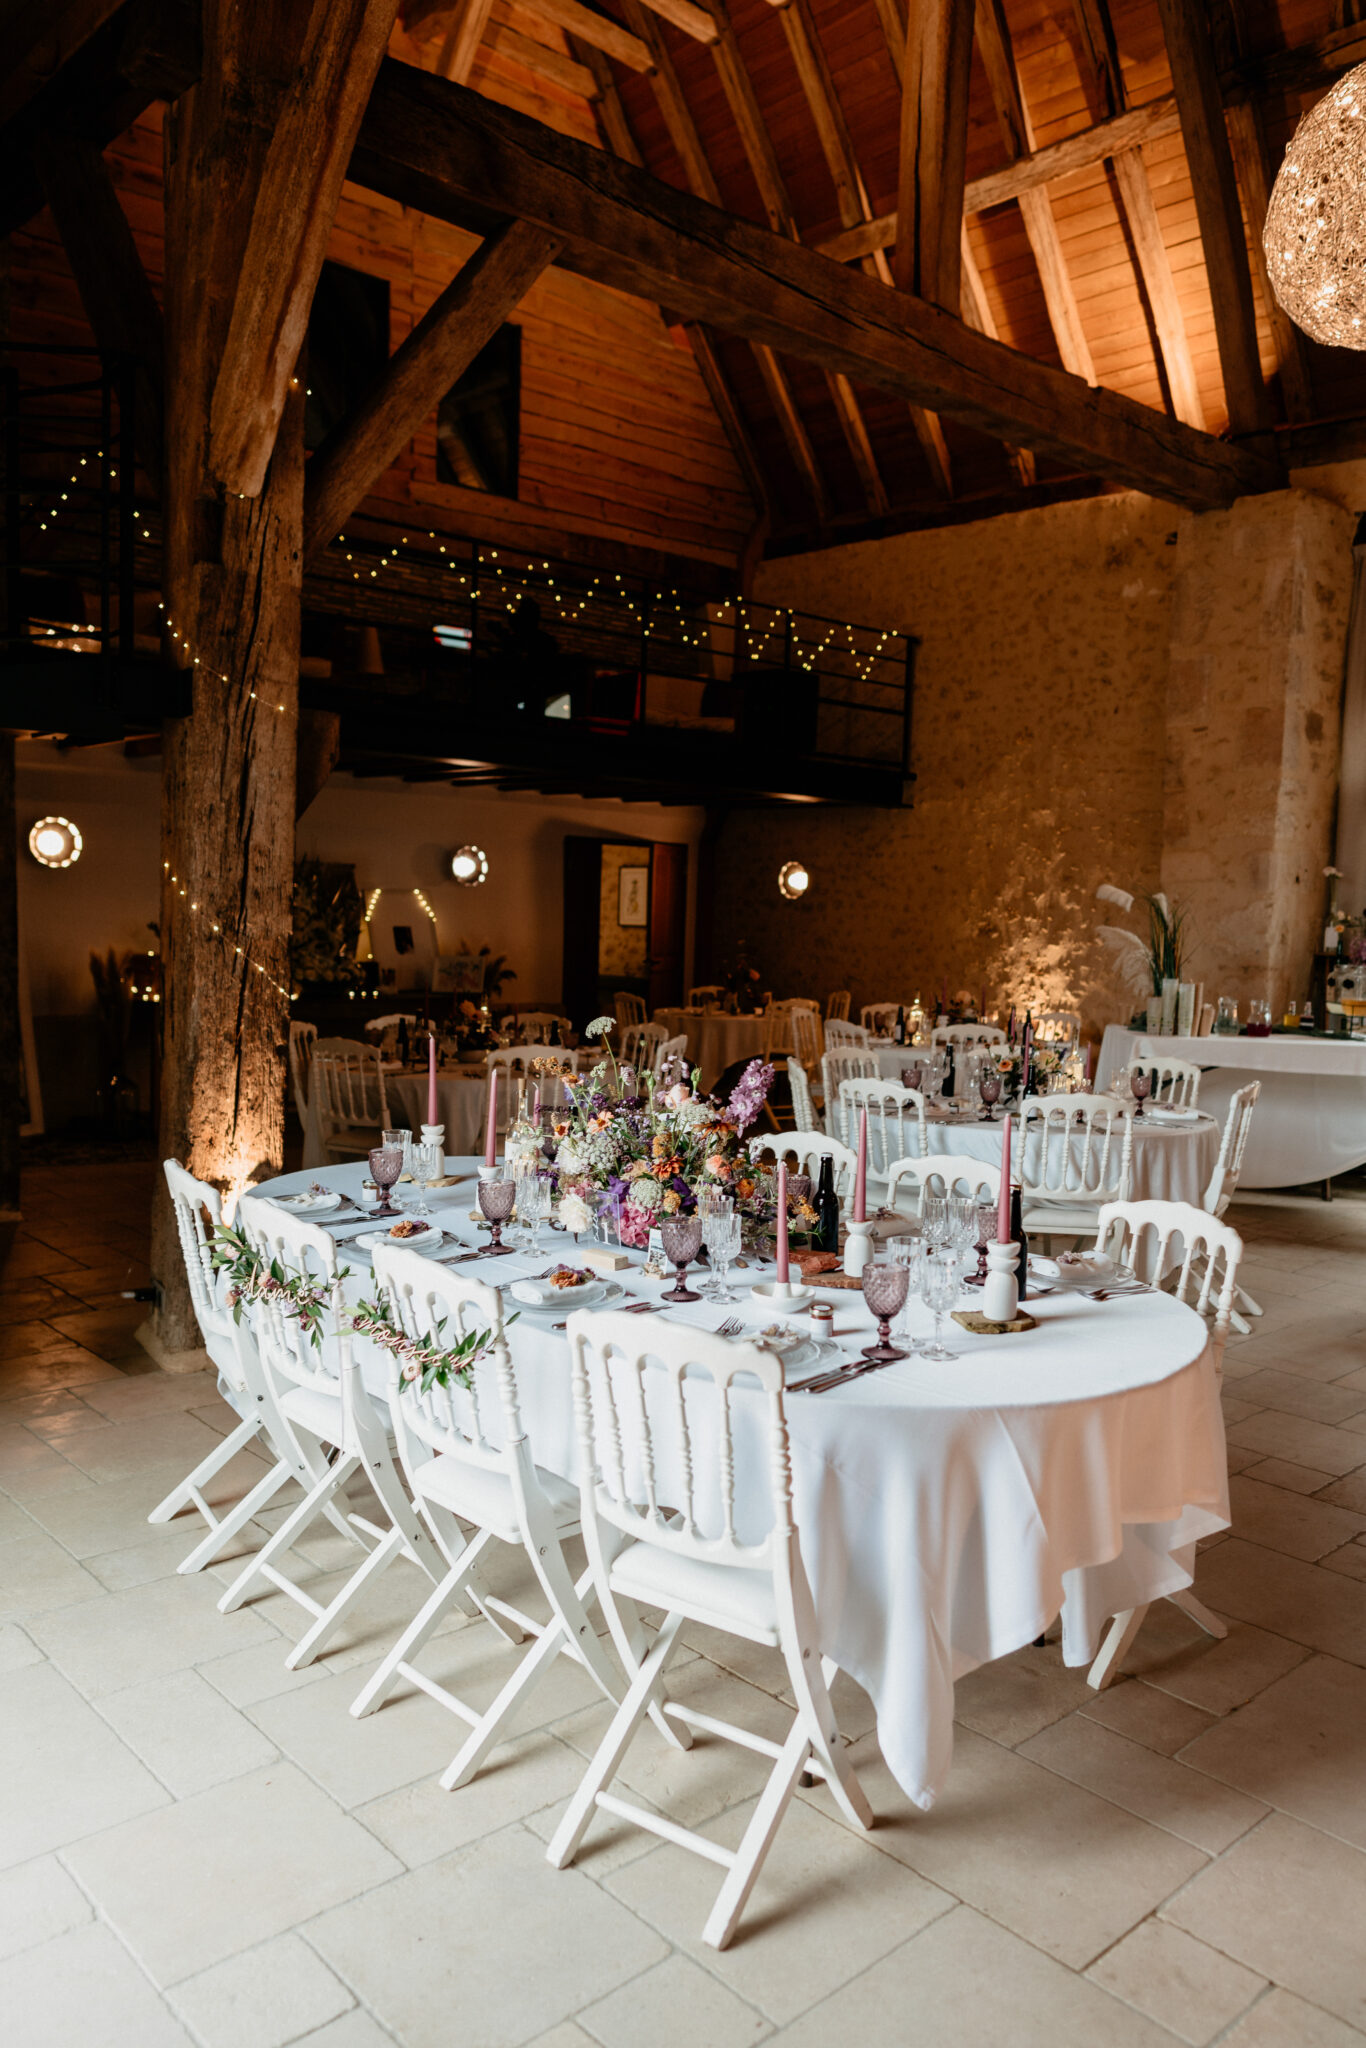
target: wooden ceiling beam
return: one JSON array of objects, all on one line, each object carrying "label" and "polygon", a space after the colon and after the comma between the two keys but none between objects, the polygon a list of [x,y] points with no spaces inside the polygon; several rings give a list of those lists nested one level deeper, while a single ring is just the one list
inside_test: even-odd
[{"label": "wooden ceiling beam", "polygon": [[[1184,318],[1140,146],[1116,149],[1110,161],[1161,358],[1173,409],[1178,417],[1201,430],[1207,425]],[[1093,116],[1112,118],[1124,111],[1126,87],[1106,0],[1073,0],[1080,47],[1077,54],[1083,84]]]},{"label": "wooden ceiling beam", "polygon": [[1271,427],[1271,412],[1261,370],[1248,252],[1234,167],[1224,117],[1222,91],[1204,11],[1190,7],[1187,0],[1158,0],[1190,174],[1211,298],[1230,429],[1235,434],[1263,433]]},{"label": "wooden ceiling beam", "polygon": [[552,262],[560,244],[544,229],[513,220],[494,231],[470,258],[391,357],[380,379],[354,412],[329,435],[307,464],[305,475],[304,548],[306,561],[331,542],[356,506]]},{"label": "wooden ceiling beam", "polygon": [[492,8],[492,0],[457,0],[435,66],[437,75],[457,83],[467,83],[475,58],[484,38]]},{"label": "wooden ceiling beam", "polygon": [[961,297],[961,225],[964,208],[967,127],[972,48],[972,17],[958,0],[929,0],[912,10],[903,59],[897,223],[893,273],[896,286],[957,314]]},{"label": "wooden ceiling beam", "polygon": [[605,147],[622,159],[643,168],[644,161],[634,137],[609,59],[600,47],[579,40],[571,33],[568,38],[571,51],[594,75],[596,85],[593,106]]},{"label": "wooden ceiling beam", "polygon": [[354,182],[481,233],[497,215],[527,218],[565,239],[557,265],[817,364],[1137,489],[1202,508],[1277,484],[1275,464],[1258,450],[1232,447],[1117,393],[1087,387],[1064,372],[976,333],[965,323],[755,225],[718,211],[597,149],[414,68],[386,59],[372,93],[349,172]]},{"label": "wooden ceiling beam", "polygon": [[[992,340],[999,340],[999,332],[970,242],[966,220],[961,223],[961,311],[966,323]],[[1037,465],[1031,451],[1006,441],[1003,445],[1009,463],[1021,487],[1032,488],[1037,480]]]},{"label": "wooden ceiling beam", "polygon": [[716,30],[714,22],[703,7],[693,4],[693,0],[643,0],[643,4],[655,15],[669,23],[694,39],[709,45],[716,40]]},{"label": "wooden ceiling beam", "polygon": [[562,52],[523,35],[505,23],[489,21],[478,54],[496,52],[564,91],[592,101],[596,92],[596,80],[592,70]]},{"label": "wooden ceiling beam", "polygon": [[397,0],[315,0],[308,12],[294,88],[286,95],[269,142],[259,186],[253,195],[249,233],[237,278],[230,323],[214,387],[209,422],[211,470],[231,492],[254,498],[262,488],[292,377],[304,343],[312,301],[356,134],[397,13]]},{"label": "wooden ceiling beam", "polygon": [[773,232],[800,238],[787,189],[723,0],[705,0],[717,31],[711,52],[725,96],[740,136],[742,147]]},{"label": "wooden ceiling beam", "polygon": [[[1034,257],[1058,352],[1064,368],[1091,384],[1095,382],[1094,367],[1068,272],[1050,198],[1045,189],[1031,186],[1018,194],[1018,203]],[[1014,160],[1032,153],[1033,137],[1016,72],[1001,0],[976,0],[975,19],[976,34],[1005,146]]]},{"label": "wooden ceiling beam", "polygon": [[644,42],[611,18],[581,4],[581,0],[516,0],[521,8],[551,25],[561,28],[581,43],[591,46],[630,69],[643,73],[651,68],[651,57]]},{"label": "wooden ceiling beam", "polygon": [[0,125],[8,122],[60,72],[124,4],[124,0],[18,0],[9,0],[0,10],[0,45],[5,49],[5,69],[0,81]]}]

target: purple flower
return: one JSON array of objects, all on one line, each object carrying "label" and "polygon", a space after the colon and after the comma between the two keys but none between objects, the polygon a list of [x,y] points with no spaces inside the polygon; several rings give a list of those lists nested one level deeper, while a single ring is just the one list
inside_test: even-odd
[{"label": "purple flower", "polygon": [[756,1058],[747,1065],[729,1100],[729,1110],[741,1134],[753,1123],[766,1100],[774,1078],[774,1066]]}]

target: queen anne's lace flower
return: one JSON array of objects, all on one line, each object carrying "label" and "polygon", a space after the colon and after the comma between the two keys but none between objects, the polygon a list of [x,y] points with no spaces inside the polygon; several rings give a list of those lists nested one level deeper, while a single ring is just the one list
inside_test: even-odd
[{"label": "queen anne's lace flower", "polygon": [[604,1036],[615,1028],[616,1021],[614,1017],[606,1016],[599,1016],[591,1021],[586,1027],[584,1035],[590,1038]]}]

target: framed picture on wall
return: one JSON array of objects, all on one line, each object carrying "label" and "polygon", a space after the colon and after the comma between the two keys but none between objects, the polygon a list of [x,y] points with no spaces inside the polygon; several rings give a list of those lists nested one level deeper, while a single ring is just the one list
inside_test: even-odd
[{"label": "framed picture on wall", "polygon": [[622,927],[644,927],[648,925],[649,866],[621,867],[619,874],[618,924]]}]

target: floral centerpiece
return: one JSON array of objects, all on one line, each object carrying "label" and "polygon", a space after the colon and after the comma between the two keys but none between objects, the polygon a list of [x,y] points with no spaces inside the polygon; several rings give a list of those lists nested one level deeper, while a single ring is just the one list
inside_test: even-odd
[{"label": "floral centerpiece", "polygon": [[773,1209],[773,1179],[752,1165],[745,1150],[744,1135],[760,1114],[773,1080],[773,1067],[760,1060],[750,1061],[726,1104],[697,1090],[698,1075],[664,1089],[647,1072],[625,1082],[608,1040],[615,1020],[601,1016],[588,1025],[587,1037],[601,1039],[605,1057],[588,1075],[564,1075],[569,1104],[554,1124],[554,1170],[560,1197],[560,1220],[568,1229],[587,1228],[594,1214],[610,1213],[619,1220],[622,1245],[646,1247],[651,1228],[667,1216],[693,1213],[703,1188],[721,1188],[732,1195],[743,1216],[766,1221]]}]

